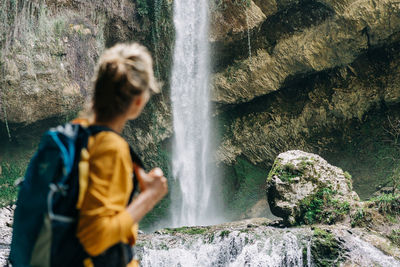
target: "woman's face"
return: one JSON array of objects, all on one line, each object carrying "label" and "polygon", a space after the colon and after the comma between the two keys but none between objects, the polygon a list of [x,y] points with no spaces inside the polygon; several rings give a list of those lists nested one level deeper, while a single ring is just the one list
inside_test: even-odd
[{"label": "woman's face", "polygon": [[136,119],[141,113],[150,98],[150,90],[146,90],[137,96],[133,98],[131,105],[128,110],[127,113],[128,119],[131,120]]}]

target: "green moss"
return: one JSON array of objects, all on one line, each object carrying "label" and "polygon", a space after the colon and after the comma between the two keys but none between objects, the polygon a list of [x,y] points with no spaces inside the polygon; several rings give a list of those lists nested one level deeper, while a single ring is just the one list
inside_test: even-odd
[{"label": "green moss", "polygon": [[230,232],[229,230],[224,230],[222,231],[221,231],[219,235],[221,238],[225,238],[225,237],[229,236]]},{"label": "green moss", "polygon": [[344,256],[343,250],[340,245],[340,243],[333,234],[325,230],[319,228],[315,228],[313,234],[311,245],[311,253],[313,257],[315,266],[325,266],[323,267],[330,266],[340,266],[340,263],[344,260]]},{"label": "green moss", "polygon": [[204,240],[205,242],[211,244],[214,240],[215,238],[214,233],[209,233]]},{"label": "green moss", "polygon": [[197,235],[206,233],[208,230],[207,228],[189,227],[181,227],[179,228],[167,228],[163,229],[163,232],[169,234],[174,234],[178,233],[192,235]]},{"label": "green moss", "polygon": [[383,194],[370,200],[370,204],[378,209],[380,213],[384,214],[399,215],[400,215],[400,194]]},{"label": "green moss", "polygon": [[350,205],[347,201],[343,201],[343,202],[333,198],[337,192],[328,187],[323,187],[314,194],[306,198],[300,203],[301,217],[295,219],[301,224],[308,224],[321,223],[332,224],[343,219],[345,215],[349,214],[350,210]]},{"label": "green moss", "polygon": [[268,175],[267,182],[271,180],[273,176],[278,176],[282,181],[287,182],[292,182],[293,178],[295,178],[300,176],[304,173],[304,169],[300,168],[301,169],[297,169],[297,168],[294,164],[290,163],[283,165],[279,159],[277,159],[274,163],[273,167]]},{"label": "green moss", "polygon": [[395,229],[397,230],[392,230],[391,234],[387,237],[397,246],[400,247],[400,229]]},{"label": "green moss", "polygon": [[303,174],[310,166],[314,166],[315,164],[315,162],[314,161],[310,161],[306,159],[307,160],[302,159],[299,164],[299,169]]}]

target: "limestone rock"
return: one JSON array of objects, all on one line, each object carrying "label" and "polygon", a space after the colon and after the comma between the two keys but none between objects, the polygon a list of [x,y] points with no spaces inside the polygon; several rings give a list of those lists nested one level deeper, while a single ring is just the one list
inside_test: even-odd
[{"label": "limestone rock", "polygon": [[103,48],[103,44],[97,40],[102,39],[102,27],[103,23],[99,17],[99,25],[82,15],[78,17],[76,12],[65,10],[63,14],[54,15],[45,2],[37,3],[30,3],[25,1],[15,7],[18,11],[12,10],[12,4],[9,9],[2,12],[13,12],[14,16],[8,17],[8,21],[4,22],[0,25],[5,38],[1,40],[2,47],[1,52],[1,61],[2,83],[0,107],[2,112],[1,121],[7,121],[11,123],[30,123],[51,117],[63,116],[76,112],[82,108],[83,104],[91,93],[91,81],[96,60]]},{"label": "limestone rock", "polygon": [[249,4],[230,1],[222,1],[220,6],[214,7],[215,9],[211,16],[210,34],[209,38],[211,42],[221,41],[225,43],[228,43],[241,38],[246,34],[248,29],[252,29],[260,25],[266,18],[264,14],[260,9],[253,1],[249,1]]},{"label": "limestone rock", "polygon": [[[301,23],[301,18],[308,16],[307,12],[312,10],[301,10],[303,4],[299,4],[300,13],[298,21],[289,22],[285,25],[278,24],[273,28],[273,21],[266,21],[257,40],[253,40],[257,49],[251,58],[241,59],[215,74],[212,95],[214,101],[220,103],[237,103],[249,101],[258,96],[265,95],[280,89],[288,79],[301,74],[307,74],[349,64],[355,60],[362,52],[371,47],[390,42],[391,37],[400,30],[400,6],[394,1],[387,0],[359,1],[355,4],[351,1],[326,0],[319,6],[315,8],[315,15],[317,23],[311,21],[307,24]],[[266,41],[257,42],[265,33]],[[325,16],[319,16],[319,9]],[[298,27],[292,25],[299,23]]]},{"label": "limestone rock", "polygon": [[331,224],[343,220],[345,216],[349,213],[350,207],[354,201],[359,201],[359,197],[352,189],[352,183],[351,178],[348,173],[344,173],[342,169],[331,165],[317,155],[297,150],[293,150],[280,154],[275,161],[274,165],[268,176],[267,183],[267,193],[268,199],[272,213],[277,216],[283,218],[286,223],[293,225],[300,223],[304,223],[309,224],[319,222]]},{"label": "limestone rock", "polygon": [[130,0],[115,1],[111,0],[103,1],[90,1],[70,0],[56,1],[52,0],[40,1],[17,1],[4,0],[2,15],[5,19],[0,24],[0,30],[3,34],[0,39],[1,52],[0,63],[1,76],[0,107],[1,113],[0,122],[18,123],[29,124],[41,120],[54,117],[68,116],[76,113],[83,108],[84,103],[90,101],[94,69],[98,58],[104,49],[105,45],[109,46],[118,41],[143,41],[149,29],[147,21],[139,23],[137,16],[137,4]]}]

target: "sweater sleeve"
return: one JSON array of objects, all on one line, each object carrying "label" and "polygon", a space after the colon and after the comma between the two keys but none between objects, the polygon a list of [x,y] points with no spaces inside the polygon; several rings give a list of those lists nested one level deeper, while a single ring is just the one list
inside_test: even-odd
[{"label": "sweater sleeve", "polygon": [[117,139],[118,136],[110,138],[109,136],[115,133],[101,133],[96,136],[95,144],[90,151],[89,181],[80,212],[80,216],[78,224],[77,235],[85,249],[92,257],[100,254],[113,245],[119,242],[129,243],[133,243],[135,238],[134,233],[135,225],[130,215],[126,210],[126,206],[132,189],[132,164],[129,152],[129,148],[125,141]]}]

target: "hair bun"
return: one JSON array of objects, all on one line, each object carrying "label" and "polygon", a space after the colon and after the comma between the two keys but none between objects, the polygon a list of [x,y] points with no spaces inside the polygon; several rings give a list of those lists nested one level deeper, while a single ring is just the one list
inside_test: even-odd
[{"label": "hair bun", "polygon": [[122,79],[126,78],[127,73],[127,69],[124,63],[121,59],[117,58],[116,59],[106,62],[105,72],[110,76],[111,76],[112,80],[115,82],[121,81]]}]

